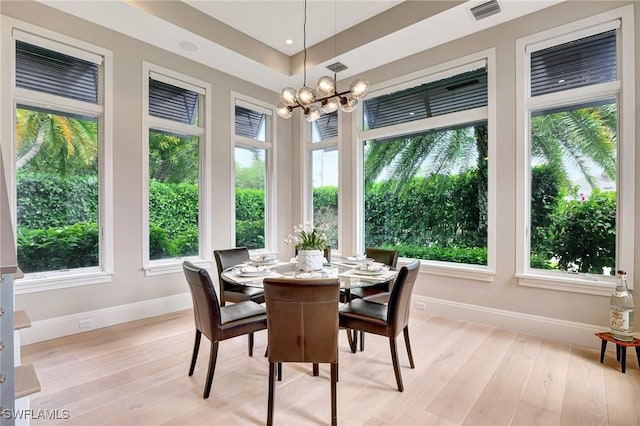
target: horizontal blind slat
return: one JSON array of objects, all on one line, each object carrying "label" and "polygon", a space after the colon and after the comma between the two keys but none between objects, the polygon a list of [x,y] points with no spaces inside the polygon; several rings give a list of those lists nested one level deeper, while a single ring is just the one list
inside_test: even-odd
[{"label": "horizontal blind slat", "polygon": [[53,51],[21,41],[16,41],[16,86],[32,90],[96,104],[98,103],[98,64]]},{"label": "horizontal blind slat", "polygon": [[616,29],[534,52],[531,55],[531,95],[536,96],[609,81],[617,80],[616,35]]},{"label": "horizontal blind slat", "polygon": [[486,68],[482,68],[396,92],[366,100],[364,106],[367,122],[370,129],[384,127],[475,108],[488,105]]}]

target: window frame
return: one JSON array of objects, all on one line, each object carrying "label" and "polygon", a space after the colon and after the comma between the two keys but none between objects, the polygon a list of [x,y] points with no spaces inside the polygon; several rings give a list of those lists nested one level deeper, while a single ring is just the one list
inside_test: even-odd
[{"label": "window frame", "polygon": [[[211,162],[210,158],[212,125],[210,119],[211,115],[212,89],[210,84],[192,77],[143,60],[142,65],[142,216],[142,267],[146,276],[153,276],[174,273],[182,271],[182,261],[188,260],[201,267],[208,268],[213,265],[212,259],[211,182]],[[156,130],[162,130],[199,137],[199,219],[199,255],[182,257],[150,260],[149,252],[149,133],[152,128]],[[190,125],[149,115],[149,78],[197,92],[201,95],[198,114],[200,125]]]},{"label": "window frame", "polygon": [[460,278],[483,282],[492,282],[495,276],[497,243],[496,230],[496,167],[497,163],[496,158],[497,151],[496,142],[497,125],[496,100],[496,57],[495,48],[490,48],[375,85],[370,90],[368,97],[378,96],[439,80],[463,73],[478,65],[483,60],[487,68],[487,106],[423,119],[370,130],[362,130],[364,121],[362,104],[358,106],[358,112],[355,117],[355,133],[354,156],[358,172],[355,180],[357,193],[355,210],[357,216],[355,241],[357,242],[357,252],[364,252],[364,179],[363,174],[364,160],[363,143],[369,140],[401,134],[407,134],[482,120],[486,120],[488,135],[488,177],[487,187],[488,191],[487,210],[487,265],[475,265],[420,259],[421,271],[429,274]]},{"label": "window frame", "polygon": [[[530,268],[530,145],[529,140],[531,111],[555,106],[566,106],[593,99],[616,98],[618,102],[618,136],[617,140],[618,160],[618,174],[616,178],[617,203],[616,238],[616,266],[623,264],[629,279],[630,288],[633,288],[635,245],[634,240],[635,142],[635,129],[634,20],[633,5],[629,5],[521,38],[516,41],[516,153],[517,157],[516,176],[517,191],[516,226],[516,275],[519,285],[606,296],[610,295],[615,286],[616,278],[591,274],[577,274],[561,271],[547,271]],[[617,48],[617,80],[531,97],[530,92],[530,56],[531,52],[601,33],[618,27]]]},{"label": "window frame", "polygon": [[[49,271],[27,274],[21,279],[16,280],[15,294],[24,294],[112,282],[114,270],[113,202],[113,55],[110,50],[25,22],[2,15],[2,50],[8,52],[7,58],[11,70],[2,76],[2,86],[8,88],[2,95],[2,104],[12,112],[10,122],[8,118],[3,118],[2,132],[3,138],[9,146],[2,146],[10,154],[5,158],[12,159],[4,163],[10,189],[12,222],[15,230],[17,226],[17,185],[15,161],[15,113],[18,103],[30,107],[40,107],[63,113],[78,113],[96,117],[98,125],[99,233],[99,265],[94,267],[77,268],[66,271]],[[85,60],[99,63],[98,104],[93,104],[64,97],[22,88],[16,86],[16,40],[22,41]]]},{"label": "window frame", "polygon": [[313,176],[312,159],[313,151],[320,150],[325,150],[329,148],[336,148],[338,156],[338,217],[338,247],[331,247],[331,254],[340,255],[344,252],[343,245],[342,231],[343,215],[343,166],[342,143],[342,128],[344,113],[338,109],[337,111],[337,135],[338,136],[313,143],[312,130],[313,123],[307,122],[303,115],[299,115],[304,143],[301,152],[302,157],[301,162],[302,166],[303,176],[301,189],[302,193],[302,222],[313,222]]},{"label": "window frame", "polygon": [[[275,107],[271,104],[237,92],[231,91],[230,99],[231,159],[231,219],[231,227],[230,240],[233,247],[235,247],[236,237],[236,208],[235,197],[236,193],[235,178],[235,147],[265,149],[265,161],[266,165],[265,176],[265,247],[261,249],[251,249],[250,254],[272,254],[278,252],[278,239],[276,235],[277,223],[277,189],[276,185],[277,179],[277,169],[276,165],[277,151],[277,145],[275,139],[277,132],[276,126],[277,124]],[[265,129],[265,140],[263,141],[239,135],[236,135],[235,116],[235,105],[263,113],[270,117]]]}]

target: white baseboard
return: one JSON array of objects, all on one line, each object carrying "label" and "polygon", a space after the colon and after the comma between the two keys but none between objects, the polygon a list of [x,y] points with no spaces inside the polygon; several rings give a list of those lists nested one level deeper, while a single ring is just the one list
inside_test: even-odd
[{"label": "white baseboard", "polygon": [[569,321],[553,318],[469,304],[421,296],[413,296],[413,303],[412,310],[423,310],[427,313],[446,317],[487,324],[502,328],[539,336],[562,342],[596,348],[600,348],[600,340],[593,334],[597,332],[608,331],[608,328],[596,325]]},{"label": "white baseboard", "polygon": [[[21,344],[25,345],[51,339],[83,332],[114,325],[192,308],[192,300],[189,292],[180,294],[112,307],[32,322],[31,327],[20,331]],[[89,321],[91,325],[80,328],[81,321],[85,324]]]},{"label": "white baseboard", "polygon": [[[413,296],[413,310],[420,310],[423,304],[426,313],[492,325],[498,327],[545,337],[553,340],[592,347],[599,347],[601,341],[595,337],[594,332],[607,331],[605,327],[528,314],[421,296]],[[51,339],[127,322],[192,308],[190,293],[176,295],[92,311],[32,322],[31,328],[21,330],[20,340],[23,345]],[[80,329],[79,323],[91,320],[92,326]]]}]

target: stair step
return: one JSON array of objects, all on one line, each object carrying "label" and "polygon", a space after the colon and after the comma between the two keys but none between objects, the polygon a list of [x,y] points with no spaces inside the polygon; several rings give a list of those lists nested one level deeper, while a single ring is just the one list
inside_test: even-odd
[{"label": "stair step", "polygon": [[18,330],[31,327],[31,322],[25,310],[21,310],[19,311],[15,311],[14,314],[14,330]]},{"label": "stair step", "polygon": [[22,366],[15,367],[14,377],[15,393],[15,398],[18,399],[38,392],[41,390],[41,386],[34,368],[32,364],[20,365]]}]

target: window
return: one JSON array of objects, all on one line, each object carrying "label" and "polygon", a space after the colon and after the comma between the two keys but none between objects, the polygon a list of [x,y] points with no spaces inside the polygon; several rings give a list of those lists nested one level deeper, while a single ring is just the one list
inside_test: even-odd
[{"label": "window", "polygon": [[270,235],[270,230],[274,228],[269,224],[272,187],[270,187],[271,177],[270,172],[271,168],[273,127],[272,121],[273,111],[270,107],[256,100],[246,100],[234,97],[233,103],[234,113],[234,151],[235,173],[235,246],[240,247],[247,247],[251,250],[260,250],[269,249],[274,242]]},{"label": "window", "polygon": [[633,213],[626,217],[627,205],[633,206],[633,181],[622,158],[628,154],[633,158],[631,128],[621,126],[629,112],[623,103],[625,82],[624,46],[627,41],[623,36],[620,17],[606,19],[606,15],[554,30],[554,34],[546,33],[519,40],[518,49],[525,55],[522,63],[526,94],[522,107],[524,135],[522,154],[528,167],[522,173],[525,198],[520,200],[524,206],[519,260],[522,284],[549,286],[551,281],[567,282],[567,287],[580,291],[608,293],[617,269],[631,270],[633,266],[633,242],[622,237],[624,233],[633,235]]},{"label": "window", "polygon": [[477,279],[489,280],[494,268],[493,249],[493,187],[495,182],[491,155],[494,149],[492,87],[492,67],[493,51],[481,56],[458,61],[460,65],[449,64],[425,77],[374,92],[364,101],[360,137],[363,149],[363,211],[364,247],[374,246],[398,249],[401,257],[422,259],[435,272],[439,268],[467,270]]},{"label": "window", "polygon": [[174,72],[145,63],[144,72],[148,94],[145,108],[147,112],[146,123],[148,134],[146,172],[148,176],[147,195],[147,214],[145,254],[147,274],[178,271],[182,259],[210,259],[208,228],[204,213],[208,206],[205,187],[209,184],[204,175],[209,171],[204,165],[203,154],[206,150],[209,131],[205,118],[210,90],[208,84]]},{"label": "window", "polygon": [[110,144],[108,126],[110,115],[107,84],[110,79],[110,53],[75,40],[49,33],[47,38],[12,27],[15,57],[13,99],[15,122],[14,140],[15,164],[17,246],[18,262],[26,278],[18,286],[19,293],[109,281],[112,265],[112,231],[110,197]]},{"label": "window", "polygon": [[327,244],[334,250],[339,250],[339,160],[338,137],[338,111],[323,115],[317,120],[307,124],[310,143],[306,144],[308,159],[310,163],[310,195],[308,199],[310,206],[310,215],[309,219],[326,237]]}]

